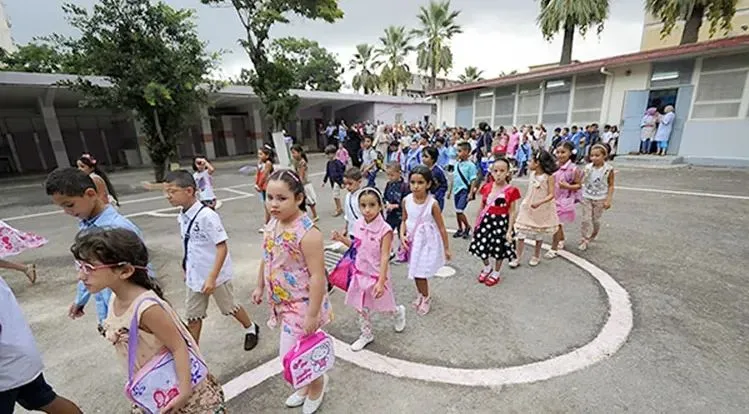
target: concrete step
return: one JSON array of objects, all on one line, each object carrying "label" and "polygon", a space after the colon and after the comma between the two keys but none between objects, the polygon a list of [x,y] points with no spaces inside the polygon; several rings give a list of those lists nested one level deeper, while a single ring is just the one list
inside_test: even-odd
[{"label": "concrete step", "polygon": [[645,168],[652,168],[656,169],[661,168],[678,168],[687,166],[682,156],[673,156],[669,155],[665,156],[649,155],[617,155],[613,163],[616,167]]}]

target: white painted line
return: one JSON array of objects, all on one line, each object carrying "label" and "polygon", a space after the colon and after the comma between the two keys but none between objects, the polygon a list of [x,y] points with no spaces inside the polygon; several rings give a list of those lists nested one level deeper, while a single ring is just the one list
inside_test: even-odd
[{"label": "white painted line", "polygon": [[222,188],[222,190],[236,194],[248,196],[253,196],[255,195],[247,192],[241,191],[231,188]]},{"label": "white painted line", "polygon": [[745,200],[749,200],[749,196],[745,196],[713,193],[697,192],[675,190],[642,188],[633,187],[615,186],[615,190],[620,190],[655,193],[677,195],[704,197],[726,199]]},{"label": "white painted line", "polygon": [[245,391],[254,387],[260,384],[266,380],[279,374],[282,372],[282,365],[280,359],[277,357],[257,367],[244,373],[223,385],[224,396],[227,401],[231,400]]},{"label": "white painted line", "polygon": [[[155,210],[134,213],[124,216],[128,218],[144,216],[146,215],[159,218],[174,218],[179,216],[179,212],[171,212],[180,209],[177,207],[169,207]],[[218,200],[216,206],[217,210],[221,208],[225,202],[243,199],[247,198],[254,197],[254,194],[245,193],[244,195],[232,197],[224,199]]]}]

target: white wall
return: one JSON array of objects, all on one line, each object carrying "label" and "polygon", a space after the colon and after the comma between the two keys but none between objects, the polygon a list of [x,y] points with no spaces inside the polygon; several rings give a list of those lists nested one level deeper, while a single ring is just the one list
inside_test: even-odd
[{"label": "white wall", "polygon": [[[608,124],[615,125],[619,125],[622,119],[622,113],[626,92],[630,90],[644,90],[648,88],[651,69],[650,63],[613,69],[609,70],[613,73],[613,81],[608,81],[602,109],[602,122]],[[627,76],[628,70],[632,72]]]},{"label": "white wall", "polygon": [[749,119],[737,119],[735,120],[691,120],[686,122],[679,149],[679,155],[686,157],[688,162],[692,162],[697,164],[735,166],[749,166],[749,141],[745,133],[749,128]]},{"label": "white wall", "polygon": [[355,123],[369,121],[373,120],[375,112],[373,103],[360,103],[338,110],[336,110],[334,114],[335,119],[344,119],[348,125]]},{"label": "white wall", "polygon": [[374,120],[381,121],[387,124],[395,123],[397,114],[402,114],[402,121],[408,123],[423,121],[425,116],[430,116],[430,121],[434,122],[434,116],[432,113],[434,106],[433,104],[402,104],[374,103]]},{"label": "white wall", "polygon": [[444,95],[437,97],[437,118],[435,124],[441,126],[443,123],[449,126],[455,126],[457,94],[450,94],[448,95]]}]

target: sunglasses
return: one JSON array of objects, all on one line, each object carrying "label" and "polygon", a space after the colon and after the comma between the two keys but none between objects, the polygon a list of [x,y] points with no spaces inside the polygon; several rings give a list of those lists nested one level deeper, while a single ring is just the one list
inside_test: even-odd
[{"label": "sunglasses", "polygon": [[[98,270],[114,268],[123,266],[131,264],[128,262],[121,262],[114,264],[109,264],[93,265],[89,263],[77,260],[75,260],[74,265],[77,271],[84,274],[88,275]],[[132,265],[136,269],[143,270],[147,270],[147,268],[143,266],[138,266]]]}]

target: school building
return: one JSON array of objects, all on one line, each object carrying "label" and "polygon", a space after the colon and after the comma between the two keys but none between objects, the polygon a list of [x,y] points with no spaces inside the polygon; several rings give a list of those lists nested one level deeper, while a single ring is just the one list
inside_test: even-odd
[{"label": "school building", "polygon": [[618,154],[638,151],[640,139],[640,123],[646,109],[651,106],[674,105],[676,120],[668,149],[669,154],[681,157],[688,163],[700,165],[749,166],[749,45],[749,34],[693,44],[665,47],[591,61],[544,68],[514,75],[445,88],[427,93],[437,99],[437,121],[441,125],[473,127],[484,120],[495,127],[542,123],[550,130],[558,126],[586,125],[592,123],[618,125],[621,132]]},{"label": "school building", "polygon": [[[102,164],[110,166],[134,166],[150,164],[142,130],[131,114],[109,109],[81,108],[84,97],[67,88],[58,85],[59,81],[76,79],[73,75],[0,72],[0,175],[7,175],[48,171],[61,166],[72,166],[82,153],[90,153]],[[210,96],[211,105],[197,113],[179,141],[179,157],[190,158],[197,154],[205,155],[210,159],[256,153],[257,149],[271,140],[272,125],[264,115],[262,105],[250,87],[231,85]],[[436,105],[428,99],[396,96],[368,95],[299,90],[292,90],[302,100],[294,120],[285,126],[286,131],[310,150],[320,150],[325,142],[318,129],[329,121],[343,119],[349,124],[366,121],[381,121],[386,123],[427,121],[434,120]],[[90,81],[106,87],[107,81],[101,77],[89,77]]]}]

